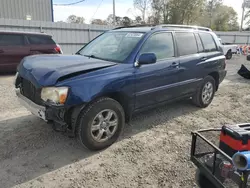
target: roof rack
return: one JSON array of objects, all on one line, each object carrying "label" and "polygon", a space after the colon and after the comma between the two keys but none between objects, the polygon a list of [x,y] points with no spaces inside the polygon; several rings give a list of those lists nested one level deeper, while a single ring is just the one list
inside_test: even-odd
[{"label": "roof rack", "polygon": [[163,24],[161,25],[157,25],[156,28],[165,28],[169,27],[173,28],[188,29],[200,30],[207,31],[212,31],[212,29],[205,27],[190,25],[183,25],[167,24]]},{"label": "roof rack", "polygon": [[141,27],[154,27],[157,25],[149,24],[137,24],[137,25],[123,26],[114,28],[113,30],[121,29],[124,28],[128,28]]},{"label": "roof rack", "polygon": [[199,26],[189,25],[185,25],[169,24],[154,25],[152,24],[142,24],[144,25],[136,24],[138,25],[125,26],[117,27],[112,30],[115,30],[125,28],[143,27],[152,27],[151,30],[158,28],[168,28],[185,29],[201,30],[204,31],[212,31],[212,29],[205,27]]}]

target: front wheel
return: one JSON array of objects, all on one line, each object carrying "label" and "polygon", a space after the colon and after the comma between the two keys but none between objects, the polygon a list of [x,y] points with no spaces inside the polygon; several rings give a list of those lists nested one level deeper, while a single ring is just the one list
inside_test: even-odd
[{"label": "front wheel", "polygon": [[197,90],[193,97],[192,98],[193,103],[197,106],[203,108],[209,106],[213,99],[215,92],[215,81],[213,77],[211,76],[206,76],[204,79],[203,83],[201,85]]},{"label": "front wheel", "polygon": [[124,111],[121,105],[116,101],[110,98],[100,98],[86,107],[87,108],[80,113],[80,121],[79,121],[76,129],[77,133],[78,141],[86,147],[91,150],[100,150],[108,147],[114,143],[118,138],[122,131],[125,123],[125,118]]}]

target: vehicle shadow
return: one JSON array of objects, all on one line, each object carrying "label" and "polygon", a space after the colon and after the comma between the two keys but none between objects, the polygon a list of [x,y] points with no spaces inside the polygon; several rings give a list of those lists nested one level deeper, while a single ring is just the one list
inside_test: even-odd
[{"label": "vehicle shadow", "polygon": [[80,144],[75,139],[71,139],[59,132],[53,131],[51,125],[49,125],[32,115],[25,116],[14,119],[5,120],[0,122],[0,177],[1,187],[7,188],[25,182],[41,175],[77,161],[86,158],[94,153],[82,148]]},{"label": "vehicle shadow", "polygon": [[[170,121],[180,116],[181,116],[192,113],[200,109],[201,108],[199,108],[192,104],[191,100],[185,100],[181,101],[178,101],[174,103],[167,104],[163,106],[153,109],[149,110],[139,113],[134,116],[133,117],[130,123],[126,126],[123,134],[121,138],[121,139],[133,136],[134,135],[144,131],[152,128],[158,125],[165,124]],[[190,132],[192,131],[191,129]]]},{"label": "vehicle shadow", "polygon": [[[32,115],[25,116],[3,121],[0,121],[0,178],[1,186],[7,188],[28,181],[48,172],[53,171],[62,167],[87,158],[98,153],[96,152],[92,152],[82,147],[75,139],[69,138],[62,133],[53,131],[51,125],[49,125]],[[175,118],[198,110],[198,108],[190,104],[190,101],[183,101],[167,105],[135,115],[132,120],[125,129],[124,132],[118,142],[122,140],[161,124],[169,121]]]}]

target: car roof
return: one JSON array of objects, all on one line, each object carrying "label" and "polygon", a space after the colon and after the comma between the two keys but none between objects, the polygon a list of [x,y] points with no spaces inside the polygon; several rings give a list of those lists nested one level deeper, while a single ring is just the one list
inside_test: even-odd
[{"label": "car roof", "polygon": [[147,32],[153,30],[160,30],[177,31],[181,31],[185,30],[194,31],[206,31],[208,32],[213,31],[210,28],[198,26],[186,25],[177,25],[171,24],[173,25],[168,24],[162,25],[137,25],[125,27],[121,27],[115,28],[112,30],[118,31],[122,31],[139,32]]},{"label": "car roof", "polygon": [[51,38],[51,35],[44,33],[32,32],[18,31],[6,31],[0,30],[0,34],[20,34],[35,35],[46,36],[50,36]]}]

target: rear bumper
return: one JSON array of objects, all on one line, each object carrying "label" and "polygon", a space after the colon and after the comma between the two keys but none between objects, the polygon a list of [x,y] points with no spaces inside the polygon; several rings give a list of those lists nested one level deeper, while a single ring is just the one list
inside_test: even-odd
[{"label": "rear bumper", "polygon": [[219,83],[220,83],[225,79],[227,72],[226,70],[223,70],[219,72]]},{"label": "rear bumper", "polygon": [[16,94],[18,98],[20,103],[28,110],[33,114],[38,117],[44,120],[45,121],[47,121],[46,114],[46,108],[43,106],[38,105],[36,104],[32,101],[27,98],[20,93],[20,89],[16,89]]}]

